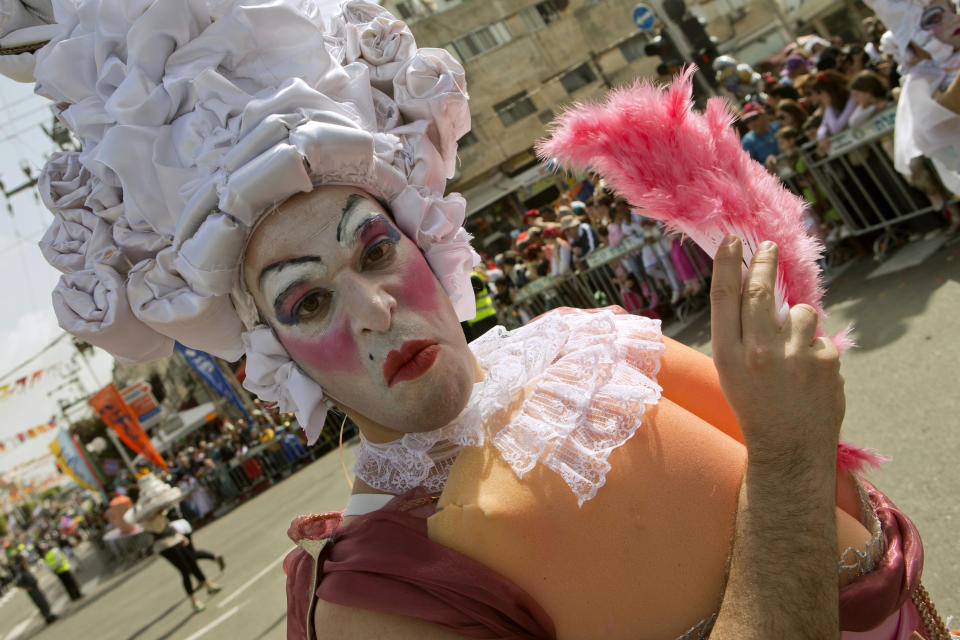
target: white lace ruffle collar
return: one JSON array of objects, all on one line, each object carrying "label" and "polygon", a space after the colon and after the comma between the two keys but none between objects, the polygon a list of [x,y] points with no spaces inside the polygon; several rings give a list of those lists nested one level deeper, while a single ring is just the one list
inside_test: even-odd
[{"label": "white lace ruffle collar", "polygon": [[[476,385],[463,412],[447,426],[428,433],[409,433],[394,442],[379,445],[364,440],[356,451],[355,475],[376,489],[398,495],[419,486],[431,492],[441,492],[460,448],[492,443],[520,478],[540,462],[560,474],[581,503],[594,497],[610,468],[607,459],[612,451],[630,439],[640,425],[647,404],[657,403],[662,390],[655,380],[663,350],[660,322],[609,308],[601,310],[562,309],[550,313],[513,332],[498,326],[470,345],[486,377]],[[502,426],[485,419],[506,408],[520,390],[536,378],[536,385],[513,420]]]}]

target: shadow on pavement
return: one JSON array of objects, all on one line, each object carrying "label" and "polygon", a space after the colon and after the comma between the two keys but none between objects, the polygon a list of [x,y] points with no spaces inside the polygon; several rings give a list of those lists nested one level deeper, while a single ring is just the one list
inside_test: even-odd
[{"label": "shadow on pavement", "polygon": [[[134,640],[147,631],[155,624],[163,619],[177,608],[181,603],[177,602],[161,613],[152,620],[147,623],[127,638],[127,640]],[[180,627],[191,616],[186,616],[188,617],[170,632],[171,633]]]},{"label": "shadow on pavement", "polygon": [[125,570],[127,574],[109,585],[101,588],[93,595],[85,595],[83,599],[74,605],[67,613],[71,614],[84,609],[121,586],[134,577],[141,571],[157,560],[156,556],[139,562],[137,564]]},{"label": "shadow on pavement", "polygon": [[264,638],[279,625],[286,620],[286,612],[279,617],[259,635],[257,636],[255,640],[261,640]]},{"label": "shadow on pavement", "polygon": [[936,253],[923,263],[894,273],[868,279],[865,277],[877,266],[875,262],[864,260],[832,284],[825,300],[827,306],[838,306],[833,315],[835,321],[841,319],[852,322],[854,327],[853,337],[859,351],[867,351],[886,346],[900,339],[906,332],[911,318],[924,314],[929,306],[930,299],[948,280],[957,280],[960,275],[958,268],[957,251],[950,247]]},{"label": "shadow on pavement", "polygon": [[[180,622],[163,635],[157,637],[157,640],[165,640],[168,638],[175,637],[176,632],[190,620],[191,620],[195,613],[191,612],[183,618]],[[178,604],[172,607],[162,615],[157,618],[154,622],[159,621],[165,615],[180,605]]]}]

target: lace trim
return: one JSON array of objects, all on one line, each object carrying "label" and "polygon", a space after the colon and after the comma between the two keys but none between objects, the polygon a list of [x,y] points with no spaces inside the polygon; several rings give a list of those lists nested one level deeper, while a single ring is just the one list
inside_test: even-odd
[{"label": "lace trim", "polygon": [[[561,475],[581,503],[592,498],[605,481],[610,453],[629,439],[640,426],[646,405],[658,402],[662,391],[656,380],[663,348],[659,321],[609,310],[557,310],[510,333],[500,326],[493,329],[470,345],[486,377],[476,385],[464,410],[451,424],[434,432],[405,434],[401,439],[384,445],[363,441],[357,451],[356,474],[375,489],[399,494],[420,485],[430,492],[441,491],[460,447],[492,443],[519,478],[541,463]],[[535,379],[536,385],[513,421],[505,425],[497,424],[497,415],[507,408],[524,386]]]},{"label": "lace trim", "polygon": [[699,622],[678,638],[676,640],[707,640],[711,632],[717,617],[716,613]]},{"label": "lace trim", "polygon": [[858,479],[854,478],[860,501],[860,522],[871,534],[871,538],[862,552],[854,547],[849,547],[841,554],[838,569],[841,576],[846,576],[850,581],[873,571],[884,552],[884,543],[881,524],[873,508],[865,489]]}]

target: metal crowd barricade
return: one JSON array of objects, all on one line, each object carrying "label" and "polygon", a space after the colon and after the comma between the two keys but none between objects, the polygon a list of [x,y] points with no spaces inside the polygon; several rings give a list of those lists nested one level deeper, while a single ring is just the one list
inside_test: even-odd
[{"label": "metal crowd barricade", "polygon": [[800,152],[817,186],[852,234],[857,236],[877,231],[883,231],[874,244],[874,254],[882,258],[898,234],[896,226],[907,220],[938,211],[921,192],[911,186],[894,167],[892,152],[896,107],[892,106],[877,114],[861,126],[851,128],[831,137],[829,154],[820,158],[816,153],[816,142],[811,142],[801,147]]},{"label": "metal crowd barricade", "polygon": [[[225,464],[220,464],[213,470],[197,477],[197,481],[214,496],[216,503],[215,511],[230,508],[239,502],[293,473],[297,467],[315,460],[339,445],[339,433],[343,420],[343,415],[330,410],[319,441],[311,447],[303,446],[292,432],[281,433],[272,441],[251,447],[242,459],[238,457]],[[357,433],[356,426],[346,419],[344,431],[345,442]]]},{"label": "metal crowd barricade", "polygon": [[[670,298],[670,287],[650,274],[644,266],[641,254],[645,241],[643,237],[627,236],[615,247],[606,247],[595,251],[586,257],[586,269],[563,276],[544,276],[526,285],[517,292],[510,307],[504,310],[504,315],[509,316],[516,310],[526,321],[557,307],[566,306],[580,308],[599,308],[611,305],[624,305],[616,281],[619,277],[618,270],[622,273],[631,272],[662,300]],[[689,241],[684,241],[683,248],[701,285],[705,285],[710,278],[710,265],[690,246]],[[674,312],[681,320],[694,310],[703,305],[703,301],[686,297],[674,304]],[[669,257],[657,252],[656,259],[663,273],[672,268]]]}]

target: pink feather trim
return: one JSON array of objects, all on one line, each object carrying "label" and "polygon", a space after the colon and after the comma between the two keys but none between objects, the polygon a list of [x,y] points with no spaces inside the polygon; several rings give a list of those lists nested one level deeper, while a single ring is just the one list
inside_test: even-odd
[{"label": "pink feather trim", "polygon": [[[713,257],[724,235],[734,232],[743,239],[745,263],[749,261],[761,241],[772,240],[779,246],[778,305],[783,319],[788,307],[802,302],[813,306],[824,320],[820,272],[816,262],[824,251],[819,241],[805,232],[802,219],[806,202],[791,193],[742,149],[739,136],[731,125],[735,116],[724,99],[711,98],[704,113],[693,111],[691,96],[693,67],[688,68],[667,88],[645,81],[611,92],[603,104],[579,104],[554,120],[551,138],[536,145],[542,159],[556,159],[560,165],[583,170],[589,167],[604,176],[607,184],[647,216],[662,221],[669,229],[689,236]],[[850,344],[845,334],[834,341],[842,349]]]},{"label": "pink feather trim", "polygon": [[869,448],[859,448],[846,442],[840,441],[837,450],[837,466],[838,470],[853,473],[861,473],[869,467],[874,468],[878,468],[882,463],[890,461],[890,459],[881,455],[874,450]]},{"label": "pink feather trim", "polygon": [[[773,240],[780,250],[777,295],[782,320],[790,305],[809,303],[825,319],[822,301],[824,291],[817,262],[824,250],[820,242],[805,231],[802,220],[806,202],[790,192],[742,149],[740,137],[731,125],[736,117],[725,100],[713,97],[702,114],[693,110],[691,96],[694,68],[690,66],[665,88],[644,80],[630,87],[611,91],[603,103],[578,104],[558,117],[551,126],[551,138],[537,143],[538,156],[572,169],[590,169],[604,176],[607,185],[647,216],[662,221],[669,229],[689,236],[712,257],[726,233],[735,233],[744,241],[744,258],[747,265],[762,240]],[[838,448],[838,468],[855,471],[884,461],[877,453],[841,442]],[[842,353],[853,345],[850,326],[831,339]]]}]

